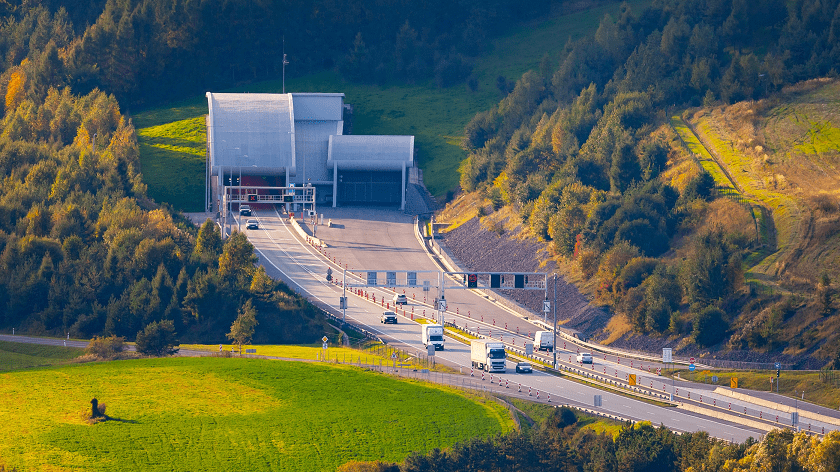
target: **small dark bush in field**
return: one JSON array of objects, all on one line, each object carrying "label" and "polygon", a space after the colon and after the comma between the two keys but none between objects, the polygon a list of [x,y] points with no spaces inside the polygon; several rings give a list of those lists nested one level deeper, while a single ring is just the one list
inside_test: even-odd
[{"label": "small dark bush in field", "polygon": [[145,329],[139,332],[136,338],[136,343],[137,351],[143,354],[156,356],[171,355],[177,353],[179,349],[175,347],[179,344],[174,327],[174,323],[170,320],[164,320],[159,323],[153,322],[147,325]]}]

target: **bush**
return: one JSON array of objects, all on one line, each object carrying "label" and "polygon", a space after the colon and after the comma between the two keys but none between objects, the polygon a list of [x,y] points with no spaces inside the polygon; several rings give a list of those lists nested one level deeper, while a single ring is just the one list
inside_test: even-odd
[{"label": "bush", "polygon": [[715,185],[713,177],[707,172],[703,171],[692,179],[687,183],[682,195],[684,201],[690,201],[695,199],[710,200]]},{"label": "bush", "polygon": [[113,335],[108,337],[102,337],[94,336],[85,349],[86,354],[92,355],[99,359],[106,360],[111,360],[116,358],[124,351],[125,345],[125,338]]},{"label": "bush", "polygon": [[717,344],[725,338],[726,332],[729,328],[728,324],[724,318],[724,313],[718,308],[713,306],[709,306],[696,315],[693,328],[693,335],[697,344],[706,347]]},{"label": "bush", "polygon": [[655,332],[661,333],[669,328],[671,319],[671,312],[668,301],[663,298],[659,298],[647,302],[646,318],[645,322],[647,330]]},{"label": "bush", "polygon": [[599,260],[597,253],[593,251],[585,250],[580,253],[578,260],[579,266],[583,275],[587,280],[592,278],[598,270]]},{"label": "bush", "polygon": [[173,322],[170,320],[164,320],[159,323],[153,322],[146,326],[144,330],[138,332],[136,339],[136,348],[139,353],[152,356],[156,356],[171,355],[177,353],[179,349],[174,347],[179,344],[175,331]]}]

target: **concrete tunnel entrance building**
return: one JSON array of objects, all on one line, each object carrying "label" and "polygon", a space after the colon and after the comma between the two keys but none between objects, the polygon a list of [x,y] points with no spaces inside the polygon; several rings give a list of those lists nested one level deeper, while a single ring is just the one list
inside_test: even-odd
[{"label": "concrete tunnel entrance building", "polygon": [[225,175],[242,175],[243,186],[247,176],[264,178],[273,186],[315,186],[317,201],[335,206],[340,203],[397,204],[404,210],[408,169],[414,167],[414,136],[380,136],[344,135],[344,93],[247,94],[207,92],[209,112],[207,119],[207,136],[209,155],[207,182],[210,202],[216,202],[219,195],[210,188],[223,188]]}]

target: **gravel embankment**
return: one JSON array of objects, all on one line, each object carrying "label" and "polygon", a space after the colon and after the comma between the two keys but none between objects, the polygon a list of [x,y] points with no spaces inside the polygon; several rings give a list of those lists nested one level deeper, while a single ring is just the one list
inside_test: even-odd
[{"label": "gravel embankment", "polygon": [[[496,233],[483,228],[478,219],[474,218],[456,229],[442,236],[443,241],[450,252],[466,269],[483,272],[552,272],[556,265],[552,262],[540,268],[540,256],[546,256],[544,245],[530,239],[518,239],[513,235],[500,236]],[[610,316],[604,309],[590,305],[585,296],[579,292],[575,286],[560,278],[557,283],[557,307],[558,319],[567,320],[562,326],[589,333],[600,332],[606,325]],[[545,293],[533,290],[498,290],[500,294],[525,306],[536,313],[541,313]],[[553,298],[553,286],[549,280],[549,299]]]}]

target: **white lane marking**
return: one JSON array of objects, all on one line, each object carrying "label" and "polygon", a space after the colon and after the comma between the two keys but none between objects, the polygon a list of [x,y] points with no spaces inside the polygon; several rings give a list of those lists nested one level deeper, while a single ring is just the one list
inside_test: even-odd
[{"label": "white lane marking", "polygon": [[[300,262],[297,257],[291,255],[277,243],[268,230],[262,224],[260,219],[260,229],[264,231],[268,237],[282,253],[314,278],[321,285],[333,288],[333,286],[319,279],[314,272]],[[300,283],[294,282],[294,278],[277,266],[265,253],[255,246],[255,248],[263,257],[270,264],[288,279],[314,298],[331,307],[331,305],[301,285]],[[385,336],[393,338],[393,334],[382,331],[370,325],[353,315],[348,314],[348,318],[356,321],[372,331]],[[275,207],[275,211],[278,215],[281,224],[288,232],[288,229],[279,214]],[[298,241],[299,245],[309,250]],[[362,306],[358,308],[365,310]],[[260,216],[255,216],[258,220]],[[365,314],[374,314],[369,312]]]}]

